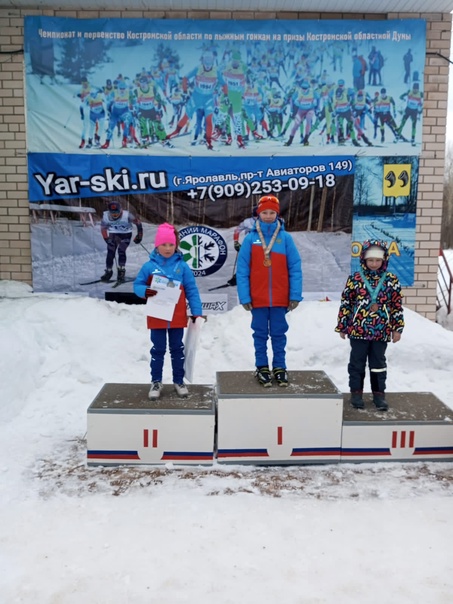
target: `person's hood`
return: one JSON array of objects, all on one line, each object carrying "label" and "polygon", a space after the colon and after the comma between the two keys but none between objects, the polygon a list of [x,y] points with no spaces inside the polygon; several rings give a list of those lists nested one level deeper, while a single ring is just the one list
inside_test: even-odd
[{"label": "person's hood", "polygon": [[363,242],[362,249],[360,256],[360,264],[363,270],[370,272],[376,272],[374,271],[369,271],[366,265],[365,258],[365,253],[372,247],[379,247],[384,252],[384,256],[382,265],[378,272],[386,271],[388,266],[389,257],[388,250],[386,242],[374,239]]}]

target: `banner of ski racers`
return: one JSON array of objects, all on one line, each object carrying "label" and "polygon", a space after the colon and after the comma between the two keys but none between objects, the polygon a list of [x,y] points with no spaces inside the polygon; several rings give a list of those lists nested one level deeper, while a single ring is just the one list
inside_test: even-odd
[{"label": "banner of ski racers", "polygon": [[[343,219],[318,222],[318,230],[351,232],[352,264],[360,252],[360,238],[355,239],[356,207],[368,207],[370,229],[377,217],[404,215],[404,238],[387,231],[385,237],[394,256],[406,256],[404,261],[413,265],[418,166],[421,143],[426,25],[423,20],[367,21],[205,21],[126,19],[73,19],[42,17],[25,17],[25,64],[29,197],[31,203],[82,205],[101,200],[98,222],[113,199],[141,209],[135,220],[156,225],[169,218],[163,209],[170,200],[188,211],[172,216],[178,228],[203,226],[196,217],[209,215],[205,208],[216,205],[207,227],[214,231],[249,222],[259,196],[270,192],[280,198],[288,231],[299,223],[286,215],[289,205],[306,213],[308,201],[318,214],[345,194],[350,208],[348,225]],[[357,170],[368,172],[367,161],[382,170],[382,181],[365,200],[353,181]],[[389,192],[385,166],[401,164],[414,166],[405,191]],[[403,286],[413,285],[413,266],[408,279],[401,278]],[[357,235],[369,232],[362,216]],[[231,242],[227,253],[236,253]]]}]

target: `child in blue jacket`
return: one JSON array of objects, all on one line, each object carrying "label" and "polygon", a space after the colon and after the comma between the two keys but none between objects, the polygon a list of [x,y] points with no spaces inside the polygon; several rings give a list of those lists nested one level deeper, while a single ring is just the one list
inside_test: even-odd
[{"label": "child in blue jacket", "polygon": [[171,358],[174,388],[179,396],[184,397],[188,395],[188,390],[184,382],[184,346],[183,341],[184,329],[188,323],[186,298],[189,304],[193,320],[202,315],[202,306],[200,297],[193,273],[183,258],[182,254],[178,249],[179,238],[176,229],[167,222],[158,227],[155,240],[155,249],[151,252],[149,260],[141,268],[134,283],[134,291],[136,295],[145,298],[153,296],[157,293],[153,286],[153,277],[158,276],[167,279],[170,287],[178,282],[181,292],[171,321],[148,316],[147,325],[150,330],[151,347],[151,388],[148,395],[151,400],[159,398],[162,388],[162,381],[164,357],[166,352],[167,336]]},{"label": "child in blue jacket", "polygon": [[[239,251],[237,267],[237,286],[239,301],[247,311],[251,311],[253,336],[255,352],[256,376],[259,383],[266,387],[271,386],[273,377],[279,386],[288,386],[288,375],[286,369],[286,333],[288,329],[285,313],[296,308],[302,299],[302,267],[300,255],[290,234],[285,231],[283,221],[278,218],[280,207],[279,201],[275,196],[267,195],[259,200],[257,211],[258,217],[251,231],[245,238]],[[272,375],[268,364],[267,344],[270,336],[273,354]]]}]

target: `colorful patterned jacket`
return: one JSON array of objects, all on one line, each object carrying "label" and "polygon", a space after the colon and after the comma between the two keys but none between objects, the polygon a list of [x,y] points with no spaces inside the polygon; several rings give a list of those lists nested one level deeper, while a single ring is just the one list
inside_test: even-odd
[{"label": "colorful patterned jacket", "polygon": [[279,223],[280,230],[274,243],[270,255],[271,265],[265,267],[263,247],[255,224],[244,240],[238,256],[237,269],[237,287],[240,304],[252,303],[253,308],[264,307],[288,307],[289,300],[302,301],[302,271],[300,255],[290,234],[285,231],[284,225],[281,220],[276,220],[272,223],[259,222],[266,246],[268,246]]},{"label": "colorful patterned jacket", "polygon": [[[344,333],[351,339],[390,341],[392,332],[396,331],[401,333],[404,328],[404,321],[402,301],[401,286],[395,274],[387,272],[388,260],[388,254],[386,246],[381,242],[373,240],[364,244],[360,258],[361,269],[349,276],[342,295],[337,324],[335,331]],[[385,253],[383,264],[379,271],[370,271],[366,266],[364,258],[365,251],[372,245],[382,247]],[[384,273],[385,277],[376,298],[376,309],[372,308],[373,300],[369,290],[364,283],[365,278],[368,282],[371,292],[375,289]]]}]

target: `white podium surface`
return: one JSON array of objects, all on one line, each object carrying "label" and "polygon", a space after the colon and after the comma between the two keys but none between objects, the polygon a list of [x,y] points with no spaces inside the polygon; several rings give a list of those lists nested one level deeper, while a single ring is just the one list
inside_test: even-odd
[{"label": "white podium surface", "polygon": [[148,399],[149,384],[105,384],[89,407],[87,414],[87,464],[91,466],[102,465],[140,465],[145,464],[160,465],[172,462],[182,465],[212,465],[214,456],[215,407],[214,390],[212,386],[196,385],[189,386],[189,397],[179,398],[172,385],[164,385],[160,398],[156,402]]},{"label": "white podium surface", "polygon": [[219,463],[251,464],[258,465],[281,464],[292,465],[312,463],[331,463],[340,461],[343,405],[343,395],[323,371],[289,371],[289,387],[284,388],[274,384],[268,389],[258,384],[252,372],[220,372],[216,373],[217,401],[217,459]]},{"label": "white podium surface", "polygon": [[386,412],[377,411],[372,402],[371,395],[364,395],[365,410],[355,410],[349,403],[349,395],[345,395],[341,455],[341,462],[362,461],[445,461],[453,459],[453,411],[430,392],[404,392],[400,393],[387,393],[386,397],[390,409]]}]

